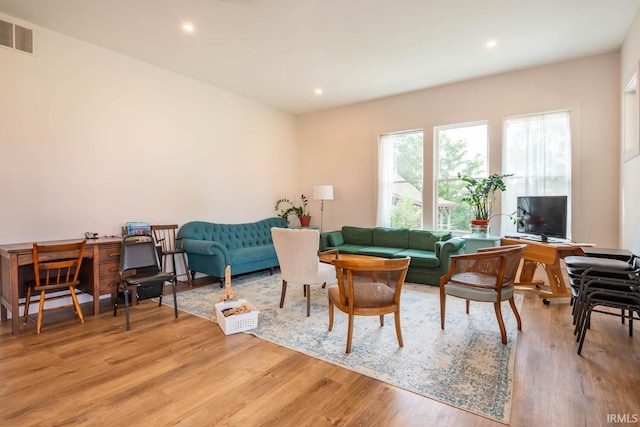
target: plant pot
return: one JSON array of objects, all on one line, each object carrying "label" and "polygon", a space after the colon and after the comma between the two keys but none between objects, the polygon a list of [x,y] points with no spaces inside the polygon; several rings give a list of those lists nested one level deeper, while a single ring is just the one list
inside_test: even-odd
[{"label": "plant pot", "polygon": [[471,225],[471,235],[478,237],[487,237],[489,233],[489,220],[475,219],[470,221]]},{"label": "plant pot", "polygon": [[312,216],[299,216],[300,223],[302,227],[308,227],[310,223],[311,217]]}]

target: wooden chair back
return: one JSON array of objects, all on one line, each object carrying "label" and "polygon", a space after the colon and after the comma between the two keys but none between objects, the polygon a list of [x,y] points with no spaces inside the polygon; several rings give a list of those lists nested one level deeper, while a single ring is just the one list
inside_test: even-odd
[{"label": "wooden chair back", "polygon": [[177,249],[181,249],[178,245],[177,233],[178,227],[177,223],[170,225],[151,225],[151,230],[156,243],[156,244],[160,245],[164,254],[169,253]]},{"label": "wooden chair back", "polygon": [[411,258],[389,259],[374,257],[364,258],[352,260],[339,260],[333,261],[336,271],[341,305],[349,307],[349,311],[354,314],[372,315],[388,312],[389,307],[399,305],[402,287],[405,280]]},{"label": "wooden chair back", "polygon": [[76,243],[72,243],[51,245],[43,245],[33,244],[33,252],[35,283],[34,290],[38,291],[45,290],[55,290],[68,288],[79,284],[78,278],[86,246],[86,241]]}]

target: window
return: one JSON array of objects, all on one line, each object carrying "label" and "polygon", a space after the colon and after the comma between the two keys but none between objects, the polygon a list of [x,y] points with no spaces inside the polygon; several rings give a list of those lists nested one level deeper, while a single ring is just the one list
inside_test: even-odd
[{"label": "window", "polygon": [[[503,172],[513,174],[512,177],[507,178],[507,191],[502,194],[502,213],[509,214],[517,210],[517,196],[543,196],[568,195],[569,213],[571,204],[571,154],[570,111],[561,111],[533,115],[514,117],[505,119],[503,132],[504,168]],[[516,226],[506,214],[502,220],[502,234],[516,232]],[[567,219],[567,237],[570,238],[570,212]]]},{"label": "window", "polygon": [[467,192],[462,181],[458,178],[458,174],[480,178],[488,176],[488,122],[476,122],[435,128],[435,135],[437,155],[436,181],[437,185],[436,198],[436,228],[455,231],[462,233],[468,231],[471,214],[469,206],[461,201]]},{"label": "window", "polygon": [[413,131],[381,135],[379,139],[379,168],[377,226],[418,228],[422,228],[422,222],[423,156],[423,131]]}]

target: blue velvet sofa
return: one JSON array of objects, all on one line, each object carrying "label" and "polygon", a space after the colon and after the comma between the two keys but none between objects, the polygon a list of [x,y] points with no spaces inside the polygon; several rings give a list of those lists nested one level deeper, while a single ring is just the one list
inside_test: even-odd
[{"label": "blue velvet sofa", "polygon": [[288,228],[285,219],[274,217],[252,223],[236,224],[222,224],[199,221],[195,221],[184,224],[177,233],[188,256],[188,264],[193,276],[197,272],[216,277],[222,281],[225,275],[226,266],[231,264],[231,273],[234,275],[277,267],[279,263],[273,244],[271,234],[271,227],[277,227]]},{"label": "blue velvet sofa", "polygon": [[339,253],[357,254],[391,258],[402,258],[407,256],[411,258],[406,280],[412,282],[439,286],[440,277],[446,274],[450,266],[450,256],[460,253],[465,243],[464,239],[457,237],[453,237],[449,231],[412,230],[404,228],[386,228],[382,227],[366,228],[344,226],[341,231],[326,232],[321,234],[320,243],[320,250],[338,249]]}]

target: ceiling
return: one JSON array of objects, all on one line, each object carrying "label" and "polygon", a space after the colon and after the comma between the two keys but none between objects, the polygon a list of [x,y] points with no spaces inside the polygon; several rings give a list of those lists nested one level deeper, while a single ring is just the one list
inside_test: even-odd
[{"label": "ceiling", "polygon": [[[618,50],[640,5],[640,0],[261,0],[0,0],[0,12],[17,18],[155,65],[294,114],[301,114],[483,76]],[[188,21],[196,27],[192,33],[185,33],[180,26]],[[491,39],[497,40],[497,47],[488,50],[484,44]],[[322,95],[314,95],[315,88],[322,88]]]}]

